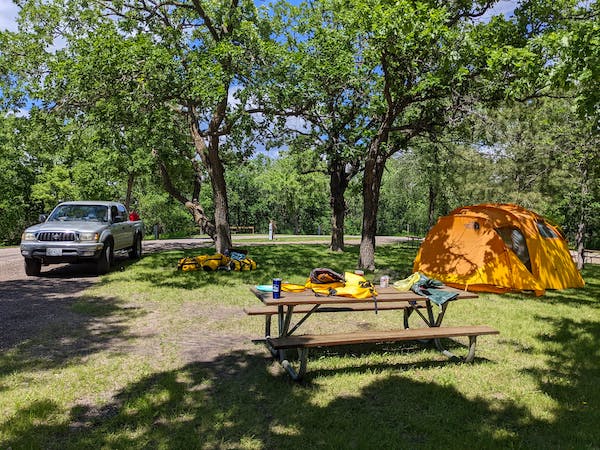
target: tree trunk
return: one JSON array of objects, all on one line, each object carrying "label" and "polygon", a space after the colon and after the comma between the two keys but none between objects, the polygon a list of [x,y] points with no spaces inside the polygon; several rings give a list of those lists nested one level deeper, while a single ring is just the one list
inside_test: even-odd
[{"label": "tree trunk", "polygon": [[585,240],[586,226],[585,221],[580,221],[577,231],[576,236],[576,247],[577,251],[576,258],[576,263],[577,269],[581,271],[584,267],[585,263]]},{"label": "tree trunk", "polygon": [[134,184],[135,176],[135,174],[131,173],[129,173],[127,183],[127,187],[125,200],[124,204],[125,208],[129,211],[130,209],[132,192]]},{"label": "tree trunk", "polygon": [[434,188],[433,182],[430,181],[429,186],[429,197],[428,220],[428,226],[430,230],[433,226],[435,221],[435,206],[437,194],[437,190],[435,186]]},{"label": "tree trunk", "polygon": [[583,270],[585,263],[585,242],[587,226],[586,213],[586,204],[588,197],[588,171],[587,164],[584,164],[581,170],[581,196],[579,216],[580,216],[579,222],[576,235],[576,247],[577,251],[576,260],[576,265],[578,270]]},{"label": "tree trunk", "polygon": [[232,246],[228,214],[228,205],[225,176],[224,176],[225,170],[219,155],[219,140],[220,136],[218,132],[219,127],[224,119],[226,110],[227,100],[226,97],[217,108],[209,125],[209,139],[208,146],[200,131],[198,122],[193,107],[189,108],[190,127],[196,152],[200,157],[209,175],[212,190],[214,209],[214,226],[215,232],[213,238],[217,252],[222,253]]},{"label": "tree trunk", "polygon": [[331,221],[332,225],[331,240],[330,250],[344,252],[344,244],[345,214],[346,210],[345,201],[345,194],[348,184],[348,180],[345,173],[345,167],[340,164],[336,164],[330,173],[330,202],[332,210],[332,217]]},{"label": "tree trunk", "polygon": [[225,176],[225,170],[221,160],[218,154],[218,138],[215,138],[208,147],[208,157],[205,163],[210,177],[213,197],[214,211],[214,222],[216,230],[215,241],[216,252],[223,253],[232,246],[228,214],[228,203]]},{"label": "tree trunk", "polygon": [[437,172],[437,168],[440,167],[439,154],[438,147],[433,144],[432,149],[433,165],[434,169],[430,178],[429,179],[429,197],[428,220],[428,228],[431,229],[435,224],[435,213],[437,200],[440,189],[440,177]]},{"label": "tree trunk", "polygon": [[205,234],[209,235],[213,241],[216,241],[216,230],[215,226],[209,219],[205,213],[201,205],[197,201],[193,200],[194,201],[186,201],[184,205],[192,215],[194,221],[200,228]]},{"label": "tree trunk", "polygon": [[168,173],[166,166],[159,156],[158,151],[154,150],[151,152],[156,159],[158,164],[164,188],[169,195],[178,201],[188,209],[192,215],[194,221],[205,234],[209,235],[211,239],[216,240],[216,229],[213,223],[209,220],[202,207],[199,203],[196,197],[199,192],[199,178],[195,177],[194,197],[191,201],[184,196],[180,191],[175,188]]},{"label": "tree trunk", "polygon": [[211,183],[213,195],[216,233],[215,246],[217,252],[223,253],[232,246],[229,224],[228,213],[228,205],[226,188],[226,184],[224,176],[224,168],[219,158],[217,165],[208,173],[211,173]]},{"label": "tree trunk", "polygon": [[377,230],[377,216],[382,178],[385,165],[385,157],[379,154],[380,141],[375,140],[371,146],[365,164],[363,184],[363,214],[362,231],[360,247],[358,267],[364,270],[375,271],[375,241]]}]

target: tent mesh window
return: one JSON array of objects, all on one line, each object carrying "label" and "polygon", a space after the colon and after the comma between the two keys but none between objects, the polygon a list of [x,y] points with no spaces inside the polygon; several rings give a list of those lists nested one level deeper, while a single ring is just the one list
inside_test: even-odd
[{"label": "tent mesh window", "polygon": [[524,235],[518,228],[512,227],[502,227],[495,230],[502,238],[506,246],[514,252],[529,271],[532,272],[529,253],[526,241]]},{"label": "tent mesh window", "polygon": [[554,231],[548,227],[546,223],[542,221],[537,221],[536,223],[538,230],[540,234],[543,238],[558,238],[558,237]]}]

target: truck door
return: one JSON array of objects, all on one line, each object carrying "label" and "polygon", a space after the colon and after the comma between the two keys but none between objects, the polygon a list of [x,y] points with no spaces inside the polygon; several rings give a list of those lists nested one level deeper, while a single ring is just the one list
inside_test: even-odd
[{"label": "truck door", "polygon": [[129,216],[127,211],[123,205],[119,204],[117,207],[119,216],[122,217],[121,230],[121,248],[131,247],[133,244],[133,228],[129,220]]},{"label": "truck door", "polygon": [[113,237],[115,246],[113,250],[120,250],[128,245],[127,240],[128,225],[125,221],[127,220],[126,215],[124,208],[116,206],[112,206],[111,209],[111,230]]}]

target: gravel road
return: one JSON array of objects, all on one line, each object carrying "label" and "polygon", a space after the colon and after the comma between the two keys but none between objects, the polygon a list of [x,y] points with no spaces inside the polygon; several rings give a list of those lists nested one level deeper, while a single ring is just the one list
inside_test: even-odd
[{"label": "gravel road", "polygon": [[[26,280],[30,282],[35,279],[26,276],[24,270],[24,263],[18,247],[10,247],[8,248],[0,248],[0,283],[11,281]],[[72,282],[82,281],[85,280],[89,282],[96,278],[93,265],[79,265],[61,264],[63,265],[42,266],[42,279],[47,278],[65,280]],[[150,253],[161,250],[198,248],[199,247],[208,246],[213,242],[209,239],[182,239],[176,240],[143,241],[143,253]],[[2,299],[0,290],[0,300]]]}]

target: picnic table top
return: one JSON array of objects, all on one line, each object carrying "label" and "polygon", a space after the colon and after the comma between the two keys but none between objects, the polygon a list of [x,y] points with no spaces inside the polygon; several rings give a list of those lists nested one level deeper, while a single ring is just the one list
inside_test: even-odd
[{"label": "picnic table top", "polygon": [[[280,299],[272,299],[272,292],[264,292],[254,288],[249,289],[265,304],[270,306],[277,305],[291,306],[300,305],[331,304],[347,304],[373,302],[373,298],[360,299],[338,296],[326,296],[316,295],[312,290],[308,289],[302,292],[286,292],[282,291]],[[392,287],[382,288],[376,287],[377,294],[376,299],[377,302],[394,302],[426,300],[426,298],[411,291],[399,291]],[[474,293],[445,286],[442,289],[447,292],[455,292],[459,294],[457,299],[471,299],[479,297]]]}]

